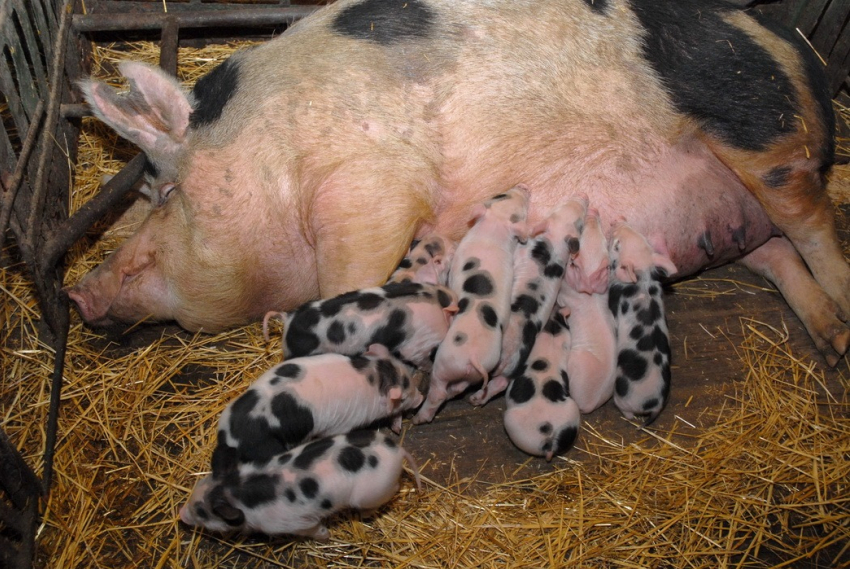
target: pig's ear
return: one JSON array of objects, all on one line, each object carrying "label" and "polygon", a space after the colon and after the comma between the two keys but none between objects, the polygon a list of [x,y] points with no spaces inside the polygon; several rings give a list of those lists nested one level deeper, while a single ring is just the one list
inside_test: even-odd
[{"label": "pig's ear", "polygon": [[390,356],[390,353],[388,349],[385,345],[377,343],[369,345],[367,349],[366,354],[371,355],[378,357],[385,358]]},{"label": "pig's ear", "polygon": [[536,237],[545,232],[548,226],[548,220],[544,219],[536,224],[531,230],[530,235],[532,237]]},{"label": "pig's ear", "polygon": [[482,203],[477,203],[473,208],[470,215],[470,222],[473,223],[477,222],[480,218],[484,216],[488,208]]},{"label": "pig's ear", "polygon": [[530,233],[529,226],[524,222],[513,224],[513,230],[518,240],[522,243],[526,243],[529,237]]},{"label": "pig's ear", "polygon": [[637,283],[637,277],[633,267],[631,264],[621,264],[615,269],[615,274],[618,280],[624,283]]},{"label": "pig's ear", "polygon": [[657,268],[663,269],[667,274],[667,276],[671,276],[678,272],[677,268],[670,258],[666,255],[661,254],[657,253],[653,253],[652,258],[653,265]]},{"label": "pig's ear", "polygon": [[230,503],[226,497],[218,497],[211,502],[211,512],[224,521],[229,525],[234,527],[238,527],[244,524],[245,520],[244,512]]},{"label": "pig's ear", "polygon": [[98,81],[86,80],[80,82],[80,87],[94,114],[123,137],[134,143],[149,155],[157,156],[176,152],[185,140],[192,108],[190,100],[176,79],[158,68],[138,62],[125,62],[119,65],[120,72],[129,80],[130,93],[120,94],[106,84]]}]

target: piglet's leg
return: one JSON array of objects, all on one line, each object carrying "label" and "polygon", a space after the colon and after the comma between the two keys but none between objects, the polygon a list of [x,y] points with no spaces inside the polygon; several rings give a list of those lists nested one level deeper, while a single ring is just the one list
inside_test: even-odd
[{"label": "piglet's leg", "polygon": [[391,172],[382,172],[381,164],[372,160],[370,164],[362,164],[356,161],[347,163],[328,177],[319,189],[312,207],[310,222],[315,241],[320,294],[323,299],[345,292],[383,284],[403,257],[421,221],[432,216],[430,204],[422,195],[424,175],[417,180],[409,179],[411,172],[398,172],[405,167],[401,164]]},{"label": "piglet's leg", "polygon": [[790,306],[800,319],[829,365],[835,366],[850,344],[850,329],[844,324],[848,315],[821,287],[810,274],[801,258],[790,242],[786,238],[778,237],[769,240],[764,244],[744,257],[741,262],[754,272],[763,276],[774,283]]},{"label": "piglet's leg", "polygon": [[469,397],[469,402],[473,405],[479,406],[484,404],[507,388],[509,382],[508,378],[500,375],[492,378],[488,383]]}]

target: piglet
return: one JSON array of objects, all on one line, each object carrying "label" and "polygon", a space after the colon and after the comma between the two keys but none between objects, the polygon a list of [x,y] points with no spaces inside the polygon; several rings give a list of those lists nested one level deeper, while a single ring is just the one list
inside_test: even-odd
[{"label": "piglet", "polygon": [[408,253],[399,264],[398,268],[393,272],[387,281],[391,283],[412,282],[431,284],[447,285],[449,268],[455,249],[455,243],[448,238],[437,233],[429,233],[412,245]]},{"label": "piglet", "polygon": [[290,313],[268,313],[264,321],[264,333],[267,337],[267,321],[273,316],[281,316],[284,325],[283,348],[284,358],[330,353],[353,355],[361,353],[371,344],[378,343],[386,346],[404,360],[426,370],[430,369],[434,351],[446,335],[452,316],[457,310],[457,296],[448,287],[438,285],[406,282],[397,283],[345,293],[330,299],[309,302]]},{"label": "piglet", "polygon": [[489,382],[468,399],[474,405],[482,405],[507,387],[507,378],[513,376],[525,363],[537,335],[552,313],[566,265],[578,253],[579,239],[586,214],[587,200],[586,195],[567,200],[558,206],[540,223],[532,231],[533,239],[517,246],[514,259],[514,278],[511,301],[511,312],[503,333],[500,361]]},{"label": "piglet", "polygon": [[227,406],[220,418],[218,428],[218,443],[213,455],[213,472],[217,477],[231,468],[233,464],[249,461],[264,461],[312,438],[341,434],[383,418],[392,417],[394,430],[400,431],[402,411],[417,408],[422,402],[423,396],[418,389],[418,374],[413,374],[405,364],[391,355],[384,345],[374,344],[363,355],[353,356],[326,354],[291,359],[275,366],[256,380],[247,391]]},{"label": "piglet", "polygon": [[547,460],[570,449],[575,441],[580,423],[580,410],[570,395],[567,368],[570,352],[571,336],[569,326],[560,312],[556,312],[536,338],[528,360],[529,364],[523,373],[512,379],[507,391],[504,425],[509,438],[521,450],[534,456],[544,456]]},{"label": "piglet", "polygon": [[609,292],[609,307],[617,322],[617,373],[614,396],[615,404],[625,417],[646,416],[645,426],[654,421],[666,403],[670,388],[670,349],[660,279],[676,273],[677,269],[667,255],[655,252],[645,237],[623,221],[613,228],[610,251],[613,270],[613,277]]},{"label": "piglet", "polygon": [[301,535],[327,541],[330,533],[322,521],[341,510],[351,509],[373,511],[389,501],[398,491],[403,461],[407,461],[414,473],[417,488],[421,490],[418,470],[412,456],[388,436],[377,431],[362,430],[343,435],[316,440],[265,460],[239,463],[224,477],[207,476],[198,482],[179,514],[184,523],[217,532],[239,531],[244,532],[259,531],[270,535],[287,534]]},{"label": "piglet", "polygon": [[[602,293],[595,292],[589,293],[581,292],[583,271],[570,270],[569,266],[561,285],[557,303],[568,310],[572,339],[572,345],[567,369],[570,380],[570,392],[582,413],[590,413],[608,400],[613,394],[616,375],[616,351],[615,322],[607,303],[607,293],[608,276],[597,278],[599,287],[604,279],[605,286]],[[607,241],[601,226],[598,212],[591,209],[586,217],[580,240],[578,258],[594,259],[592,265],[609,265]]]},{"label": "piglet", "polygon": [[470,385],[483,380],[485,387],[491,371],[499,363],[502,339],[502,329],[510,314],[510,297],[513,280],[513,258],[517,242],[527,240],[526,218],[528,207],[528,192],[523,186],[515,186],[503,194],[499,194],[476,206],[473,212],[473,225],[458,245],[450,271],[450,288],[459,296],[458,309],[444,340],[437,349],[427,399],[414,418],[414,423],[430,422],[441,404],[447,399],[460,393]]}]

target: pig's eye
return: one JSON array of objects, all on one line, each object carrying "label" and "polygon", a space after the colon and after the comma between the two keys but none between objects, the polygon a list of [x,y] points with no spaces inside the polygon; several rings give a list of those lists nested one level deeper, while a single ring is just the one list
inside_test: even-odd
[{"label": "pig's eye", "polygon": [[162,203],[167,200],[169,196],[176,187],[175,184],[166,184],[160,188],[160,202]]}]

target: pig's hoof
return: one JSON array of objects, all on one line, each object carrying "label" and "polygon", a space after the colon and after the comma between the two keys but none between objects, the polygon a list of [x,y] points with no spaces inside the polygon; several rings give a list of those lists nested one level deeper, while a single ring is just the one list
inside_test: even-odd
[{"label": "pig's hoof", "polygon": [[823,346],[818,346],[822,354],[830,367],[835,367],[843,355],[847,353],[848,347],[850,347],[850,328],[843,326],[841,330],[836,329],[827,342],[823,342]]},{"label": "pig's hoof", "polygon": [[415,425],[419,425],[432,422],[434,417],[434,413],[428,413],[424,414],[420,412],[416,414],[416,415],[412,417],[411,422]]}]

